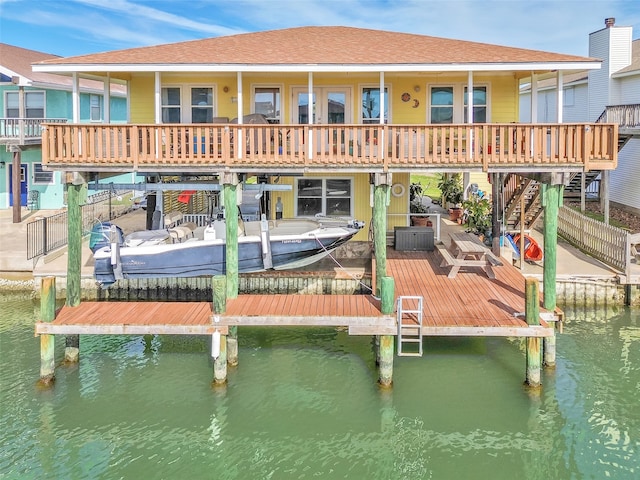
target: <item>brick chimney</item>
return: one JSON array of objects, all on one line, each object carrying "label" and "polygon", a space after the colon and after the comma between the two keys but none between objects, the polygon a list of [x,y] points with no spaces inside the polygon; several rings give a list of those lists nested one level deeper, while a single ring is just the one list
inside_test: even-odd
[{"label": "brick chimney", "polygon": [[615,25],[615,18],[611,17],[605,19],[605,27],[608,28],[609,28]]}]

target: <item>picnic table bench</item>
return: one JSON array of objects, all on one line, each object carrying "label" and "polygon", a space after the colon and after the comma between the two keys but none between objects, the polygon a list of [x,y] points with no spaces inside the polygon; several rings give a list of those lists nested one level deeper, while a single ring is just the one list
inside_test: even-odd
[{"label": "picnic table bench", "polygon": [[442,242],[435,245],[442,258],[441,267],[450,266],[451,268],[448,275],[449,278],[454,278],[462,267],[480,268],[486,273],[488,277],[494,279],[495,275],[492,268],[494,266],[501,266],[502,262],[484,245],[482,244],[476,236],[465,232],[450,233],[451,241],[451,247],[447,248]]}]

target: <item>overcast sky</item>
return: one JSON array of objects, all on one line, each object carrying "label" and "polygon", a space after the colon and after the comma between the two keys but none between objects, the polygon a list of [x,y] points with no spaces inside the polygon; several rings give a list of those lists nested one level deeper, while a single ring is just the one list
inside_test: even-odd
[{"label": "overcast sky", "polygon": [[62,56],[67,56],[257,31],[312,25],[338,25],[413,33],[570,54],[588,55],[588,33],[604,28],[605,17],[616,17],[616,25],[634,26],[634,39],[640,38],[640,0],[342,0],[0,0],[0,42]]}]

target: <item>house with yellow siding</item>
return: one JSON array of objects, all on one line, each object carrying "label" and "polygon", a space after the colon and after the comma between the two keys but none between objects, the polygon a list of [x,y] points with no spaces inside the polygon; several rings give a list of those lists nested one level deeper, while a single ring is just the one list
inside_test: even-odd
[{"label": "house with yellow siding", "polygon": [[[387,229],[408,224],[410,174],[415,173],[463,173],[466,184],[475,183],[491,193],[487,178],[492,175],[500,187],[511,174],[533,175],[542,180],[568,172],[616,168],[616,127],[605,124],[518,124],[520,80],[535,75],[553,77],[565,72],[601,68],[599,59],[411,34],[346,27],[302,27],[251,33],[48,60],[33,65],[34,71],[71,76],[76,82],[81,78],[102,78],[126,84],[129,95],[129,117],[126,125],[48,125],[42,139],[47,149],[42,162],[52,170],[111,173],[134,171],[152,178],[197,176],[221,183],[234,175],[241,186],[246,179],[257,178],[281,190],[268,192],[263,208],[269,218],[274,218],[277,196],[283,201],[285,217],[303,217],[317,214],[345,216],[371,222],[373,190],[381,186],[388,190]],[[367,241],[367,228],[355,240]],[[499,187],[492,192],[503,195]]]}]

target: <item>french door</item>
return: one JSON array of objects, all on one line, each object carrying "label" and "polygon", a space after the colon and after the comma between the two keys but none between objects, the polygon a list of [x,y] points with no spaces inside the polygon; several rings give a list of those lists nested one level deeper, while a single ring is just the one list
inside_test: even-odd
[{"label": "french door", "polygon": [[312,123],[319,124],[339,124],[351,122],[350,93],[350,89],[346,87],[318,87],[314,88],[310,99],[308,89],[301,87],[297,87],[293,89],[293,105],[294,111],[292,117],[294,123],[305,124],[309,123],[309,115],[312,114]]},{"label": "french door", "polygon": [[[292,90],[293,94],[293,113],[292,118],[295,124],[308,124],[310,114],[314,124],[342,124],[352,122],[350,102],[351,92],[348,87],[315,87],[310,97],[308,90],[303,87],[297,87]],[[301,140],[309,149],[308,155],[321,154],[335,154],[344,153],[346,148],[344,134],[336,130],[337,129],[315,129],[311,143],[306,139]]]}]

